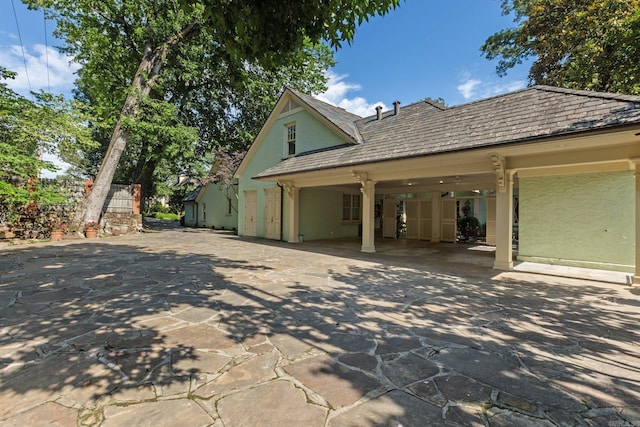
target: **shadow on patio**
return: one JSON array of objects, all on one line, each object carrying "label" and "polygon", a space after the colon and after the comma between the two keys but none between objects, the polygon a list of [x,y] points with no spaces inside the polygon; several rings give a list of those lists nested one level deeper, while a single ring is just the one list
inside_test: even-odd
[{"label": "shadow on patio", "polygon": [[[126,423],[155,412],[162,413],[158,426],[190,417],[210,424],[220,417],[226,425],[300,425],[411,425],[496,422],[521,423],[530,420],[607,422],[640,419],[639,413],[626,413],[640,401],[640,374],[637,325],[640,318],[637,298],[629,288],[514,274],[496,277],[483,260],[492,257],[485,252],[473,255],[452,251],[436,264],[424,264],[434,247],[385,248],[383,243],[378,254],[362,254],[347,247],[263,242],[198,229],[166,231],[131,238],[13,248],[0,255],[0,369],[0,398],[4,402],[0,422],[14,423],[34,416],[52,405],[82,424]],[[480,263],[464,263],[468,256],[476,256]]]}]

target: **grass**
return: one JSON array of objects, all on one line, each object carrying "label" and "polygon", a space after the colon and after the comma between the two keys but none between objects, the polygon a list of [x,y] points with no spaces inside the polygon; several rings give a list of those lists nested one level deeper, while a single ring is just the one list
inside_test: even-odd
[{"label": "grass", "polygon": [[153,214],[154,218],[163,220],[178,221],[180,218],[179,214],[167,213],[156,212]]}]

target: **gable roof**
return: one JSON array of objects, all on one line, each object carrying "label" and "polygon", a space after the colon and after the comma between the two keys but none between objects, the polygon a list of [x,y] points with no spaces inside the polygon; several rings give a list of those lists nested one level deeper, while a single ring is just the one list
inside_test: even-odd
[{"label": "gable roof", "polygon": [[292,99],[317,118],[330,127],[349,144],[356,144],[361,142],[361,136],[355,121],[362,118],[341,108],[316,99],[291,88],[286,87],[280,97],[271,113],[259,132],[240,165],[238,167],[235,174],[236,177],[241,174],[248,163],[249,163],[258,147],[284,108],[288,100]]},{"label": "gable roof", "polygon": [[386,113],[380,121],[373,118],[360,119],[355,122],[363,142],[357,145],[340,147],[310,154],[302,154],[288,159],[258,174],[255,178],[263,178],[295,173],[445,153],[500,145],[521,143],[546,138],[587,132],[640,122],[640,97],[587,91],[564,89],[546,86],[535,86],[523,90],[448,108],[424,101],[402,107],[398,115]]},{"label": "gable roof", "polygon": [[183,204],[185,202],[196,202],[197,198],[203,187],[202,186],[198,186],[193,190],[186,195],[182,200]]},{"label": "gable roof", "polygon": [[362,118],[355,114],[349,112],[343,109],[324,102],[305,94],[291,88],[287,88],[288,91],[312,109],[332,123],[348,136],[355,142],[361,142],[361,136],[355,122]]}]

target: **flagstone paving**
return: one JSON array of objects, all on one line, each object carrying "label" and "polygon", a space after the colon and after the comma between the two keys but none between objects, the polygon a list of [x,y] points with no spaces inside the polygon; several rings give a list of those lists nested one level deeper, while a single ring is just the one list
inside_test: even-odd
[{"label": "flagstone paving", "polygon": [[378,254],[362,254],[343,241],[295,244],[240,238],[224,232],[173,227],[135,235],[0,247],[0,426],[50,425],[69,426],[380,426],[472,425],[484,426],[640,426],[640,291],[635,287],[514,272],[500,273],[491,269],[491,252],[465,251],[465,247],[412,242],[381,242]]}]

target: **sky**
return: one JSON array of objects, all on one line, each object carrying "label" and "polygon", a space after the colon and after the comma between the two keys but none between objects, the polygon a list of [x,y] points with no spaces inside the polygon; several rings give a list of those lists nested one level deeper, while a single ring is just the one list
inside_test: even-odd
[{"label": "sky", "polygon": [[[528,63],[514,69],[501,79],[495,72],[496,61],[489,61],[482,56],[479,49],[488,36],[513,24],[512,18],[501,15],[500,0],[401,0],[400,7],[381,17],[374,17],[359,27],[351,45],[346,45],[335,53],[337,65],[328,71],[329,89],[317,97],[361,116],[375,114],[374,106],[381,105],[387,110],[397,100],[406,105],[419,101],[427,97],[444,99],[447,105],[456,105],[523,88],[527,85]],[[30,90],[44,89],[56,93],[71,94],[77,66],[55,48],[64,44],[51,35],[56,23],[49,20],[45,23],[42,11],[31,11],[19,0],[0,0],[0,64],[18,73],[17,79],[8,83],[11,88],[24,95],[28,95]],[[24,73],[26,61],[28,73]]]}]

